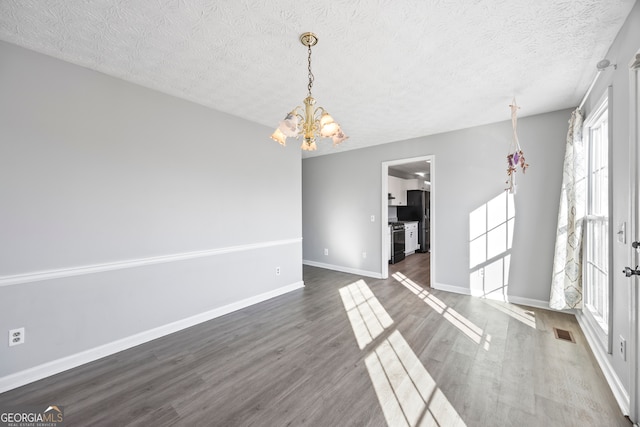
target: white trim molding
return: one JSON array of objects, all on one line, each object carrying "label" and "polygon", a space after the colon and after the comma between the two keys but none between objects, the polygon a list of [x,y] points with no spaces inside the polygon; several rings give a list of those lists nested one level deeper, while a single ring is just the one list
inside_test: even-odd
[{"label": "white trim molding", "polygon": [[575,310],[571,309],[561,310],[554,310],[549,307],[549,301],[521,297],[509,295],[507,295],[507,302],[514,304],[543,309],[552,311],[556,311],[563,312],[569,314],[575,314]]},{"label": "white trim molding", "polygon": [[75,267],[58,269],[6,276],[0,276],[0,287],[53,279],[90,274],[137,267],[213,256],[231,253],[284,245],[294,244],[302,242],[302,237],[291,239],[272,241],[205,250],[136,259]]},{"label": "white trim molding", "polygon": [[4,392],[82,365],[167,335],[216,318],[244,308],[284,294],[304,287],[304,281],[299,281],[283,287],[251,297],[155,328],[90,349],[78,353],[18,372],[0,378],[0,393]]},{"label": "white trim molding", "polygon": [[471,293],[470,289],[462,287],[445,284],[439,283],[433,283],[430,288],[434,289],[449,292],[463,295],[467,295],[471,296]]},{"label": "white trim molding", "polygon": [[343,272],[352,274],[357,275],[379,279],[383,279],[381,273],[362,270],[336,265],[323,263],[307,260],[303,260],[303,264],[305,265],[317,267],[335,271]]},{"label": "white trim molding", "polygon": [[[505,303],[506,302],[513,304],[522,305],[530,307],[555,311],[559,310],[552,310],[549,306],[549,302],[544,300],[540,300],[522,297],[507,295]],[[479,295],[475,295],[467,288],[444,284],[436,283],[431,286],[434,289],[459,294],[472,296],[483,299],[485,298]],[[571,309],[566,310],[560,310],[560,312],[575,315],[575,310]]]},{"label": "white trim molding", "polygon": [[601,342],[593,331],[588,322],[585,321],[584,316],[581,312],[577,311],[575,316],[585,336],[593,354],[596,359],[598,364],[601,369],[610,388],[621,410],[624,415],[629,415],[630,411],[630,396],[628,392],[624,387],[603,349]]}]

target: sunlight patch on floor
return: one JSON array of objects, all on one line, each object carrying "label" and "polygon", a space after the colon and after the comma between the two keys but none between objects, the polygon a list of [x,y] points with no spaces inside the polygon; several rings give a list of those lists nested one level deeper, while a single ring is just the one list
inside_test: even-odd
[{"label": "sunlight patch on floor", "polygon": [[417,284],[405,275],[399,272],[392,274],[392,277],[408,289],[422,300],[439,314],[446,320],[458,329],[470,339],[477,344],[482,346],[485,350],[489,350],[491,338],[490,334],[485,334],[483,330],[468,319],[446,304],[438,298]]},{"label": "sunlight patch on floor", "polygon": [[465,426],[464,422],[439,388],[434,380],[422,364],[402,335],[396,330],[370,354],[365,359],[366,365],[387,422],[389,426]]},{"label": "sunlight patch on floor", "polygon": [[343,304],[348,316],[359,347],[362,350],[377,337],[388,327],[394,322],[363,280],[358,281],[340,289],[339,291]]},{"label": "sunlight patch on floor", "polygon": [[508,315],[514,319],[536,330],[536,322],[535,313],[531,310],[524,309],[509,303],[505,303],[488,299],[483,299],[482,302]]},{"label": "sunlight patch on floor", "polygon": [[[364,358],[365,363],[388,426],[465,426],[464,422],[398,330],[394,330]],[[360,349],[363,349],[394,323],[392,319],[364,281],[360,280],[338,290]],[[427,291],[414,284],[414,291],[427,297],[431,296]],[[445,310],[450,309],[434,296],[433,303]],[[453,314],[446,313],[457,322],[463,324],[461,320]]]}]

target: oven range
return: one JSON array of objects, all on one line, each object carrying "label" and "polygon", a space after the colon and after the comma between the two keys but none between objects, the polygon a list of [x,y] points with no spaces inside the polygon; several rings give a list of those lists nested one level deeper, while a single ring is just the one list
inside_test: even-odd
[{"label": "oven range", "polygon": [[394,264],[401,261],[405,258],[405,230],[404,223],[398,222],[389,222],[390,232],[390,250],[391,258],[389,262],[390,264]]}]

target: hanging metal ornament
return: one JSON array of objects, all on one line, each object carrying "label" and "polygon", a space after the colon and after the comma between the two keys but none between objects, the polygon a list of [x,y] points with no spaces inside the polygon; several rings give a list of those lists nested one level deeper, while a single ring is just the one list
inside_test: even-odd
[{"label": "hanging metal ornament", "polygon": [[517,134],[517,111],[520,107],[516,103],[515,97],[510,105],[513,133],[513,138],[507,157],[508,167],[507,172],[508,178],[506,182],[509,186],[506,190],[511,194],[515,194],[517,189],[516,180],[515,175],[517,171],[517,167],[520,166],[523,174],[524,174],[529,165],[525,160],[524,154],[520,146]]}]

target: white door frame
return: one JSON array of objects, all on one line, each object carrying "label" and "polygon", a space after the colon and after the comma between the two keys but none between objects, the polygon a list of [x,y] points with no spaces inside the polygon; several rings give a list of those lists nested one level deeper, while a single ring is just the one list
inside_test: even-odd
[{"label": "white door frame", "polygon": [[381,230],[381,275],[383,279],[388,279],[388,251],[390,247],[388,228],[388,171],[390,166],[421,161],[430,161],[430,181],[431,185],[430,192],[430,228],[429,232],[430,246],[430,283],[432,287],[435,282],[435,276],[436,267],[435,258],[436,254],[435,245],[436,216],[434,206],[436,186],[436,155],[426,155],[417,157],[386,161],[381,162],[381,212],[380,216]]},{"label": "white door frame", "polygon": [[[640,73],[637,68],[633,70],[633,65],[636,60],[637,54],[629,65],[629,85],[630,89],[629,112],[630,133],[629,138],[629,181],[630,229],[628,243],[629,252],[628,256],[629,266],[633,268],[640,263],[640,254],[632,250],[631,242],[640,240],[640,185],[637,181],[640,177],[640,123]],[[630,418],[636,425],[640,424],[640,316],[638,312],[640,308],[640,277],[633,276],[629,279],[631,312],[630,347]]]}]

